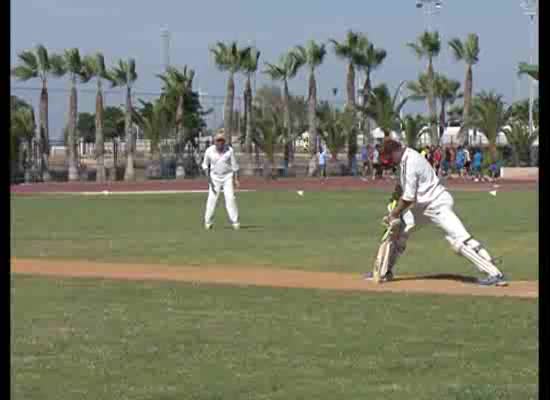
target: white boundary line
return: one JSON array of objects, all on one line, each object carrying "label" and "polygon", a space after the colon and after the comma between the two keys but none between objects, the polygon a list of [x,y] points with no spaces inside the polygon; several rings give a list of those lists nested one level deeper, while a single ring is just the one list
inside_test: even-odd
[{"label": "white boundary line", "polygon": [[[104,190],[106,191],[90,192],[47,192],[25,193],[23,194],[34,195],[80,195],[85,196],[118,195],[137,195],[160,194],[189,194],[208,193],[208,190],[169,190],[135,191],[112,191]],[[257,190],[237,190],[236,193],[243,192],[254,192]]]}]

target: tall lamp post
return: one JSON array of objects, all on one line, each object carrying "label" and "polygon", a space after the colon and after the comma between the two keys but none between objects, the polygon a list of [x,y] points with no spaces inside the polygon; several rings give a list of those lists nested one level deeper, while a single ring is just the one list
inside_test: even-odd
[{"label": "tall lamp post", "polygon": [[440,0],[416,0],[416,8],[423,9],[425,14],[427,18],[427,30],[432,32],[432,16],[439,14],[440,11],[444,3]]},{"label": "tall lamp post", "polygon": [[[538,0],[522,0],[521,6],[524,11],[524,15],[529,16],[530,40],[530,64],[534,64],[534,57],[536,50],[535,44],[536,40],[535,17],[537,17],[538,11]],[[534,122],[533,117],[535,81],[534,79],[530,77],[529,106],[529,132],[532,136],[534,129]]]}]

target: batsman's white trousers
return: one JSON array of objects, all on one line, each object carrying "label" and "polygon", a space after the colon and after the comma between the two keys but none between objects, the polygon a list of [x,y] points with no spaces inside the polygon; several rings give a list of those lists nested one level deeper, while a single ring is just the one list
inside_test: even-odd
[{"label": "batsman's white trousers", "polygon": [[452,244],[464,241],[471,237],[461,221],[455,213],[453,209],[454,201],[449,192],[445,191],[438,196],[433,202],[425,205],[419,204],[414,206],[409,210],[403,214],[403,219],[406,225],[405,231],[408,232],[413,228],[417,228],[429,222],[433,223],[444,231],[446,235],[446,239]]},{"label": "batsman's white trousers", "polygon": [[[453,210],[454,201],[449,192],[445,191],[429,204],[420,205],[416,205],[402,215],[403,220],[405,224],[404,232],[399,239],[398,244],[403,252],[411,229],[419,227],[429,222],[433,223],[445,232],[445,237],[453,249],[468,259],[481,271],[493,276],[498,276],[502,274],[495,265],[490,261],[490,255],[477,241],[473,240],[470,234]],[[470,246],[478,247],[475,252],[484,252],[487,261],[480,260],[478,256],[474,253],[474,249],[470,249],[464,242],[470,238]]]},{"label": "batsman's white trousers", "polygon": [[233,174],[228,174],[224,176],[218,176],[211,173],[211,180],[214,187],[215,193],[212,191],[212,187],[209,186],[209,192],[206,205],[205,217],[204,217],[206,226],[212,224],[216,206],[220,192],[223,191],[227,213],[232,224],[238,223],[239,218],[234,189]]}]

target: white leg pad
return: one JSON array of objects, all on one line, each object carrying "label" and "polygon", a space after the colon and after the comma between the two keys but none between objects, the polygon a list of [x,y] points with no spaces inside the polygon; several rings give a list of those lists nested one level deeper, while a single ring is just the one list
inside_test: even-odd
[{"label": "white leg pad", "polygon": [[463,256],[473,263],[479,270],[491,276],[501,276],[502,272],[494,265],[492,258],[488,252],[484,249],[478,241],[470,238],[463,242],[452,242],[451,244],[454,250],[459,254]]}]

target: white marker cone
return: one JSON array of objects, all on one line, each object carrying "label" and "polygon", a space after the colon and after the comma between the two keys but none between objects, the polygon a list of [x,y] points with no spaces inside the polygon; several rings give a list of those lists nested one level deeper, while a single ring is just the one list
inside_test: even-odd
[{"label": "white marker cone", "polygon": [[491,195],[496,197],[497,193],[496,189],[495,191],[490,191],[489,194],[491,194]]}]

